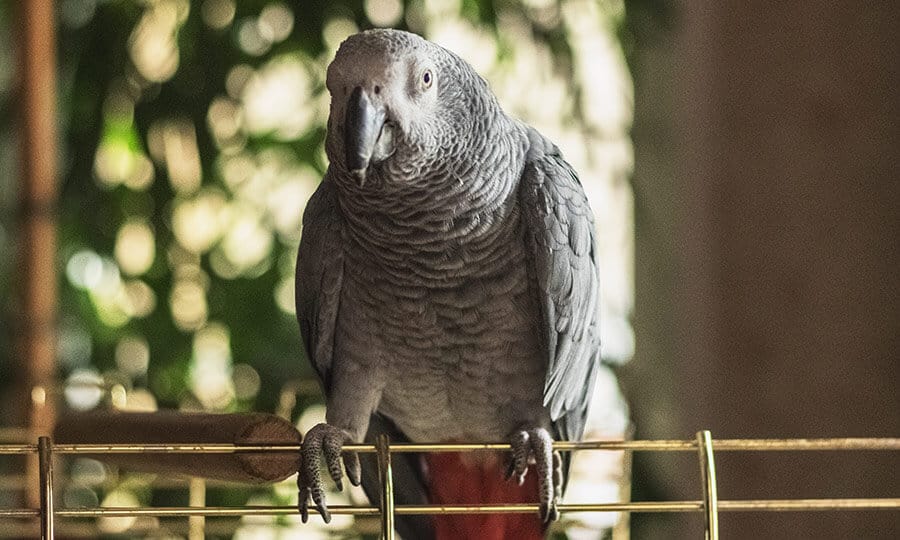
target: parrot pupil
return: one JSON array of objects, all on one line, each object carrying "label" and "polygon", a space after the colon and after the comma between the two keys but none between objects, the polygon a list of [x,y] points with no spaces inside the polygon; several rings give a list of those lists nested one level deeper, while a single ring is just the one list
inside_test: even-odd
[{"label": "parrot pupil", "polygon": [[423,80],[426,85],[427,85],[431,83],[431,73],[427,71],[424,73]]}]

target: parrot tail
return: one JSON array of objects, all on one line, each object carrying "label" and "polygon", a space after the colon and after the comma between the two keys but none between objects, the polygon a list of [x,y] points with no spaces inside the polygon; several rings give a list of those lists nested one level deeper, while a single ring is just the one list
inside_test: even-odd
[{"label": "parrot tail", "polygon": [[[505,466],[502,454],[484,454],[479,452],[466,454],[458,453],[432,453],[424,455],[427,468],[427,475],[432,505],[466,505],[520,503],[535,503],[538,492],[536,474],[526,474],[524,483],[520,486],[515,480],[505,480]],[[542,540],[545,536],[545,527],[537,514],[511,513],[503,514],[434,515],[435,540],[460,540],[469,539],[492,540]]]}]

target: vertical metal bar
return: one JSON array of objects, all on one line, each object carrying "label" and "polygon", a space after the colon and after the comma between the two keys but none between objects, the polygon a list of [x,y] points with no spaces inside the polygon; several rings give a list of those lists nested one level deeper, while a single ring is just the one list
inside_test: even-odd
[{"label": "vertical metal bar", "polygon": [[[206,505],[206,482],[204,478],[192,477],[189,483],[189,507],[201,508]],[[205,537],[205,516],[199,515],[197,516],[188,516],[188,540],[203,540]]]},{"label": "vertical metal bar", "polygon": [[[622,476],[619,483],[619,497],[621,501],[626,502],[631,501],[632,493],[632,484],[631,480],[632,474],[633,452],[632,450],[621,451],[622,457]],[[617,520],[612,532],[612,540],[630,540],[631,536],[630,534],[631,512],[620,512]]]},{"label": "vertical metal bar", "polygon": [[707,429],[697,433],[697,438],[703,494],[705,521],[705,540],[718,540],[718,502],[715,465],[711,433]]},{"label": "vertical metal bar", "polygon": [[376,446],[379,477],[381,486],[380,508],[382,520],[382,540],[394,540],[394,503],[393,484],[390,449],[389,444],[389,436],[382,434],[376,438]]},{"label": "vertical metal bar", "polygon": [[52,540],[54,536],[53,482],[52,457],[52,444],[49,437],[45,436],[41,436],[38,440],[38,448],[40,491],[40,508],[41,536],[42,540]]}]

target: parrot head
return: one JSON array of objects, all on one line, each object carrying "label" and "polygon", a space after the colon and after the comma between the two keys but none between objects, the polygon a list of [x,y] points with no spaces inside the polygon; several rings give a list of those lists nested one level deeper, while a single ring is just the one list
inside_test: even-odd
[{"label": "parrot head", "polygon": [[397,30],[379,29],[352,35],[342,43],[327,71],[326,84],[331,100],[326,149],[330,163],[343,171],[361,187],[372,176],[392,177],[389,171],[416,172],[418,177],[425,175],[438,159],[452,159],[453,148],[472,121],[473,112],[471,102],[479,89],[487,90],[487,85],[468,64],[449,51],[414,34]]}]

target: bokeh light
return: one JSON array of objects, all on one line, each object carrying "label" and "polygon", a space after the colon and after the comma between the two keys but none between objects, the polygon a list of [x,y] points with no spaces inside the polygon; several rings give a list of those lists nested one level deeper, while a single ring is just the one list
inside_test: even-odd
[{"label": "bokeh light", "polygon": [[294,26],[294,14],[284,3],[276,2],[267,5],[262,9],[259,17],[258,24],[260,30],[260,34],[272,43],[276,43],[285,40],[290,34]]},{"label": "bokeh light", "polygon": [[277,305],[283,312],[294,316],[296,312],[295,297],[295,281],[292,275],[281,280],[278,284],[274,292],[275,300]]},{"label": "bokeh light", "polygon": [[235,0],[204,0],[201,6],[201,15],[203,20],[209,27],[220,30],[225,28],[232,23],[236,10]]},{"label": "bokeh light", "polygon": [[179,52],[176,39],[178,29],[188,16],[190,5],[187,0],[157,0],[148,4],[148,8],[132,33],[129,43],[129,48],[132,60],[139,73],[149,82],[162,82],[172,78],[179,66]]},{"label": "bokeh light", "polygon": [[155,236],[149,224],[141,219],[130,219],[119,229],[114,250],[116,260],[120,268],[124,273],[132,275],[141,275],[149,269],[155,259]]},{"label": "bokeh light", "polygon": [[176,280],[170,295],[170,307],[174,322],[183,331],[195,330],[203,326],[207,319],[208,311],[204,273],[197,267],[189,265],[183,265],[176,271]]},{"label": "bokeh light", "polygon": [[247,400],[254,398],[259,392],[261,384],[261,380],[259,374],[251,365],[242,363],[234,366],[232,374],[235,395],[238,399]]},{"label": "bokeh light", "polygon": [[[126,489],[117,489],[108,493],[103,499],[101,503],[101,507],[122,507],[127,508],[140,506],[140,500],[130,491]],[[104,534],[117,534],[125,532],[134,524],[137,519],[136,517],[104,517],[98,519],[98,527]]]},{"label": "bokeh light", "polygon": [[309,130],[312,126],[314,115],[308,100],[312,90],[312,82],[308,66],[302,57],[295,55],[276,57],[267,63],[249,78],[243,88],[242,97],[246,130],[252,135],[272,134],[281,139],[295,139]]},{"label": "bokeh light", "polygon": [[403,14],[403,6],[400,0],[366,0],[364,5],[367,18],[371,21],[373,25],[380,27],[390,27],[395,25],[401,18]]},{"label": "bokeh light", "polygon": [[224,194],[214,189],[209,189],[201,192],[196,197],[175,202],[172,218],[172,228],[178,242],[186,249],[194,253],[203,253],[209,250],[220,238],[227,223],[228,215],[226,211],[227,205]]},{"label": "bokeh light", "polygon": [[253,56],[260,56],[268,52],[272,44],[268,37],[262,33],[257,20],[253,18],[245,18],[238,23],[238,28],[237,39],[239,47],[247,54]]},{"label": "bokeh light", "polygon": [[[194,339],[193,352],[190,369],[190,386],[193,394],[206,410],[225,410],[236,396],[234,378],[232,380],[230,336],[227,328],[218,323],[211,323],[196,332]],[[243,377],[248,376],[244,372]],[[247,381],[241,381],[246,385]]]},{"label": "bokeh light", "polygon": [[247,204],[232,206],[232,219],[219,247],[220,252],[224,257],[226,263],[238,273],[247,275],[256,274],[267,269],[273,241],[272,232],[264,221],[260,211]]},{"label": "bokeh light", "polygon": [[77,411],[82,411],[95,408],[100,402],[104,394],[103,387],[103,380],[97,372],[91,369],[80,368],[75,370],[70,374],[65,383],[64,394],[68,406]]},{"label": "bokeh light", "polygon": [[151,154],[158,163],[165,165],[169,180],[174,190],[180,194],[187,195],[196,191],[200,186],[202,179],[202,170],[194,125],[191,121],[185,118],[156,121],[150,128],[148,135],[148,144]]},{"label": "bokeh light", "polygon": [[120,339],[116,346],[115,353],[115,361],[119,369],[131,377],[138,377],[146,374],[149,365],[150,357],[150,351],[148,342],[144,337],[135,335],[127,335]]},{"label": "bokeh light", "polygon": [[140,388],[134,389],[127,393],[124,405],[121,409],[133,412],[153,412],[159,409],[156,397],[150,391]]},{"label": "bokeh light", "polygon": [[230,151],[243,145],[244,141],[241,129],[243,125],[243,110],[236,101],[223,97],[218,97],[210,105],[207,117],[207,123],[218,147],[224,151]]},{"label": "bokeh light", "polygon": [[72,255],[69,259],[66,266],[66,274],[69,281],[76,287],[84,289],[91,289],[95,287],[99,284],[102,275],[103,267],[102,260],[95,252],[88,250],[82,250]]},{"label": "bokeh light", "polygon": [[137,318],[141,318],[146,317],[152,313],[156,306],[156,294],[152,288],[145,282],[140,280],[130,280],[123,283],[125,298],[125,304],[127,313],[130,317]]},{"label": "bokeh light", "polygon": [[69,473],[69,481],[74,485],[93,487],[101,485],[107,480],[108,476],[106,466],[102,463],[94,459],[77,457],[73,461]]},{"label": "bokeh light", "polygon": [[155,175],[152,163],[143,153],[137,140],[137,135],[131,121],[113,117],[107,117],[103,139],[98,146],[94,161],[94,173],[101,186],[111,188],[123,184],[134,190],[145,190],[152,184]]},{"label": "bokeh light", "polygon": [[99,498],[95,490],[87,487],[77,486],[69,486],[64,489],[63,498],[63,502],[66,507],[73,508],[95,507],[99,505]]},{"label": "bokeh light", "polygon": [[327,21],[322,30],[322,36],[329,52],[329,58],[333,57],[333,53],[337,50],[341,42],[351,35],[358,32],[359,28],[352,20],[341,17],[336,17]]},{"label": "bokeh light", "polygon": [[245,87],[255,72],[254,68],[246,64],[238,64],[231,68],[226,76],[225,85],[226,90],[229,96],[234,99],[240,99],[243,93]]}]

